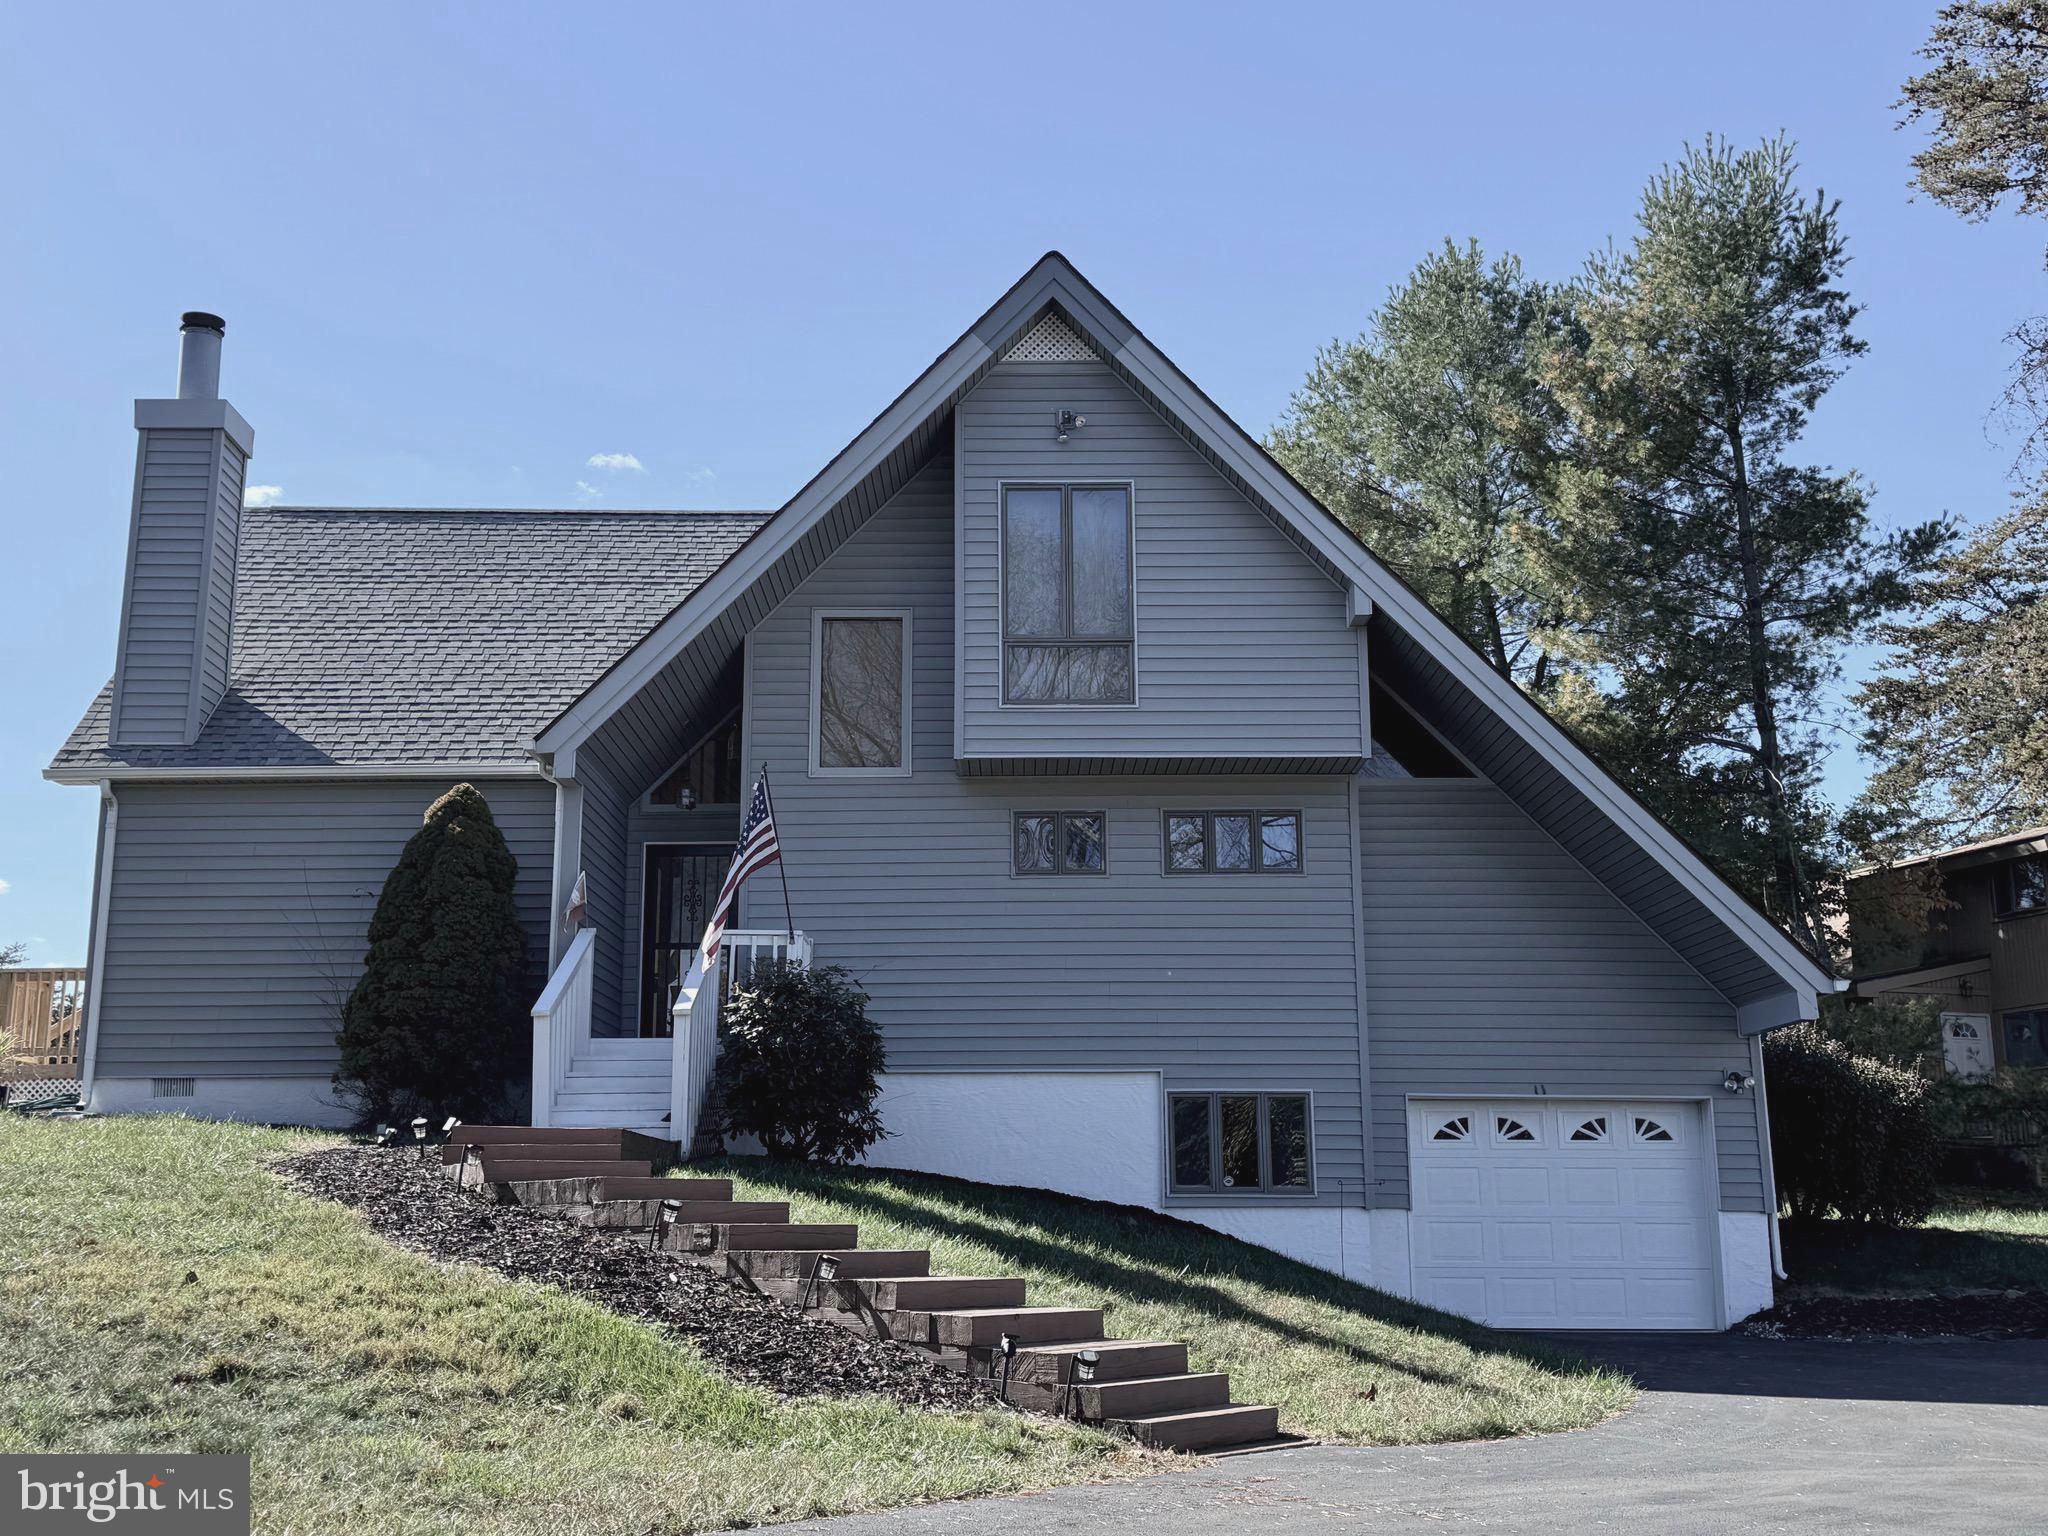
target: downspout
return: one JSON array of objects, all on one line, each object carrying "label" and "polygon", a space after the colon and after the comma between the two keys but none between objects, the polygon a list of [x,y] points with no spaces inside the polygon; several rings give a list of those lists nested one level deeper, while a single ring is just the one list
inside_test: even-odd
[{"label": "downspout", "polygon": [[100,781],[101,821],[89,946],[84,1025],[85,1033],[81,1063],[80,1106],[90,1110],[96,1075],[97,1052],[100,1043],[103,987],[118,812],[118,804],[111,779]]},{"label": "downspout", "polygon": [[1761,1034],[1749,1037],[1762,1159],[1762,1169],[1767,1199],[1767,1216],[1770,1257],[1773,1275],[1781,1282],[1790,1278],[1783,1264],[1781,1236],[1779,1226],[1779,1202],[1776,1182],[1765,1076],[1765,1065]]}]

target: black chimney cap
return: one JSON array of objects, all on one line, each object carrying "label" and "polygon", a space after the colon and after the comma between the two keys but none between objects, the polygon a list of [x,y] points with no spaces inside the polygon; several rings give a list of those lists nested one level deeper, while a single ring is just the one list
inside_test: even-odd
[{"label": "black chimney cap", "polygon": [[202,328],[224,333],[225,321],[222,317],[208,312],[198,311],[189,311],[181,315],[181,328]]}]

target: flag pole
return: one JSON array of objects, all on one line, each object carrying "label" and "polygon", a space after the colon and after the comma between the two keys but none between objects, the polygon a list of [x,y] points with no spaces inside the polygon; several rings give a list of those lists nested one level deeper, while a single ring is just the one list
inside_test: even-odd
[{"label": "flag pole", "polygon": [[[790,902],[786,869],[786,858],[780,850],[781,830],[778,824],[774,829],[778,845],[776,862],[784,896],[786,934],[793,946],[794,937],[793,912]],[[767,764],[764,759],[760,772],[763,794],[768,806],[770,820],[773,824],[772,795]]]}]

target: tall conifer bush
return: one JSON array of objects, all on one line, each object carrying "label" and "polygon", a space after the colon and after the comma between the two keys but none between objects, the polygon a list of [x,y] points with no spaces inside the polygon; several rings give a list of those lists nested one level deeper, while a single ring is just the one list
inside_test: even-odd
[{"label": "tall conifer bush", "polygon": [[462,782],[432,803],[386,881],[371,920],[364,971],[343,1008],[336,1090],[366,1120],[452,1113],[469,1120],[510,1109],[526,1055],[518,990],[526,946],[513,895],[517,866],[481,792]]}]

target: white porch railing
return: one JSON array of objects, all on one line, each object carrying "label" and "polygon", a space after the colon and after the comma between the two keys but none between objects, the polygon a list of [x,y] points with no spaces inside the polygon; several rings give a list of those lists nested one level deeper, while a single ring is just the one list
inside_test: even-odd
[{"label": "white porch railing", "polygon": [[673,1012],[674,1049],[671,1088],[670,1127],[682,1158],[690,1156],[718,1052],[719,1013],[723,998],[736,986],[744,987],[758,959],[787,959],[808,966],[812,945],[805,934],[736,930],[725,933],[719,954],[708,971],[699,956],[677,991]]},{"label": "white porch railing", "polygon": [[591,1040],[595,929],[584,928],[574,936],[533,1009],[532,1124],[537,1127],[550,1126],[553,1105],[574,1058]]}]

